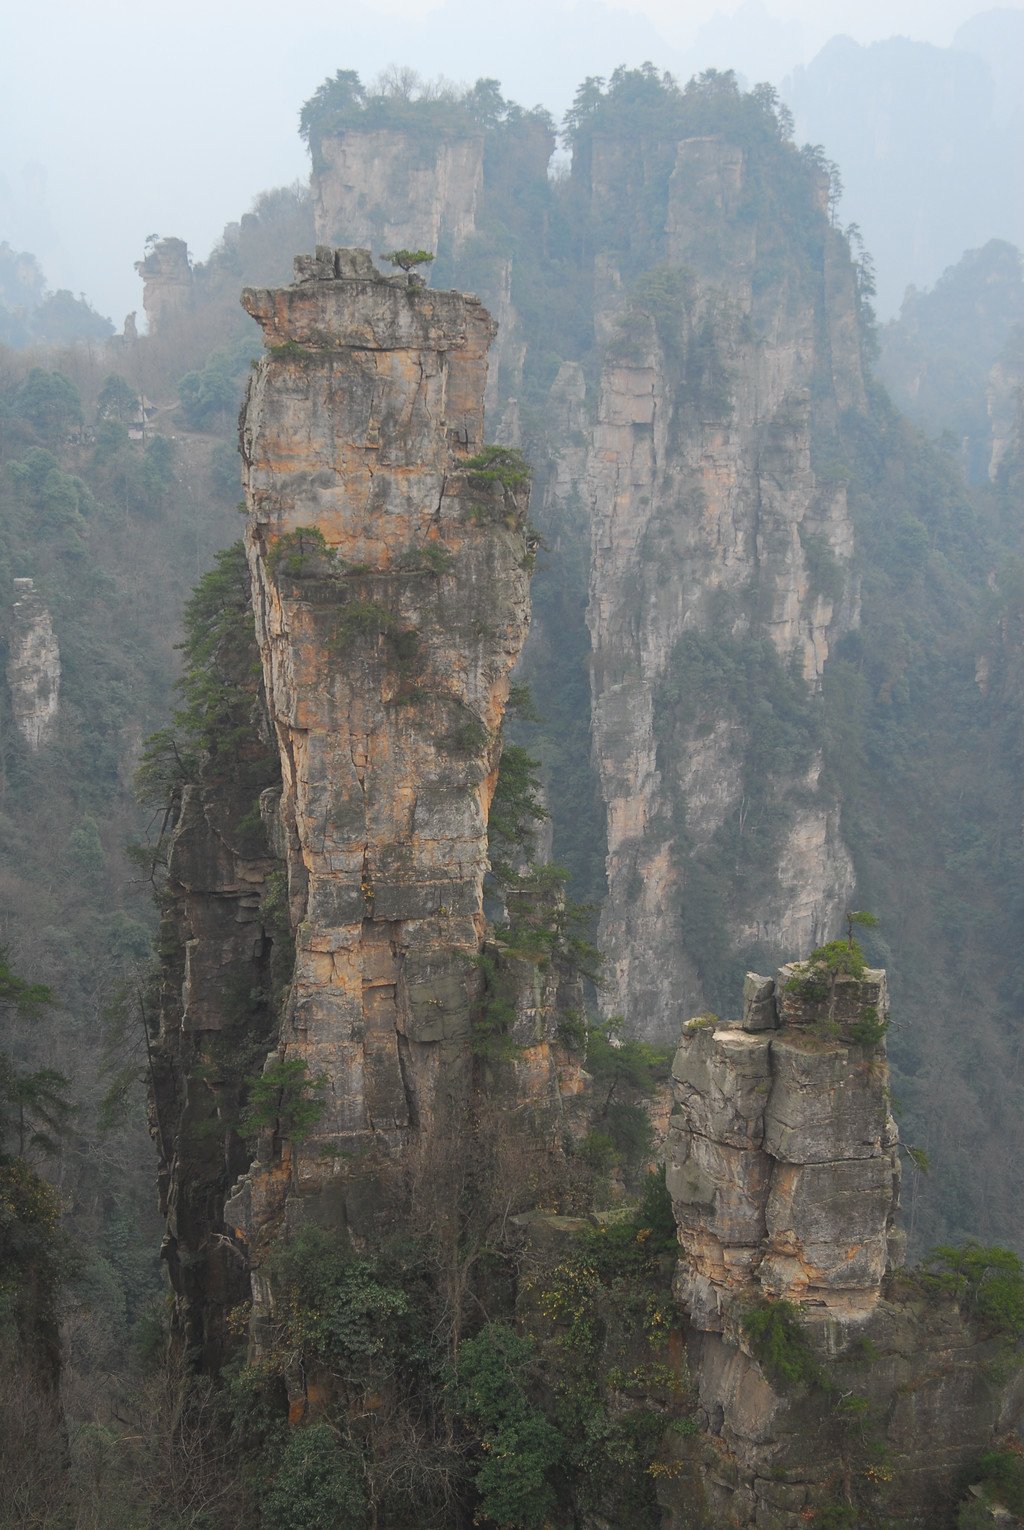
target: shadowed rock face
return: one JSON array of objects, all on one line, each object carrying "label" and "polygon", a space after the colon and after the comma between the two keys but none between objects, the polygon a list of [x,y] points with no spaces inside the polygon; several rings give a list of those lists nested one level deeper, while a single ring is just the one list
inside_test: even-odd
[{"label": "shadowed rock face", "polygon": [[54,740],[58,721],[61,668],[58,643],[52,627],[50,612],[34,586],[33,580],[26,578],[13,581],[18,598],[13,608],[9,641],[7,676],[15,725],[29,748],[34,752]]},{"label": "shadowed rock face", "polygon": [[419,134],[388,128],[326,136],[321,145],[322,163],[312,176],[317,238],[370,244],[375,253],[397,249],[458,250],[473,232],[483,181],[483,132],[454,137],[444,136],[428,147]]},{"label": "shadowed rock face", "polygon": [[466,471],[464,463],[482,448],[486,355],[495,327],[477,300],[376,273],[367,251],[319,251],[297,264],[298,282],[286,291],[245,291],[242,303],[262,326],[268,351],[251,381],[242,423],[255,615],[270,714],[282,761],[281,819],[298,956],[279,1054],[324,1082],[321,1118],[284,1173],[255,1173],[229,1212],[249,1232],[270,1213],[252,1201],[278,1203],[291,1182],[308,1192],[345,1177],[345,1155],[371,1143],[384,1154],[467,1094],[471,1058],[470,1025],[479,1006],[487,819],[496,776],[502,711],[529,617],[524,493]]}]

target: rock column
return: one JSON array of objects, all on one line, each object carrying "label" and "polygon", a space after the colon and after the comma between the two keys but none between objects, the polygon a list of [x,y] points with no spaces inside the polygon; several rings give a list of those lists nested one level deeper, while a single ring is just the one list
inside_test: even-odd
[{"label": "rock column", "polygon": [[[287,1178],[306,1195],[350,1183],[352,1154],[394,1152],[407,1134],[465,1102],[472,1056],[471,1029],[479,1007],[487,817],[496,777],[507,677],[525,635],[529,615],[524,492],[465,465],[483,446],[483,402],[493,322],[476,299],[425,289],[413,278],[377,274],[368,252],[319,249],[296,263],[297,282],[285,291],[245,290],[242,303],[263,328],[267,352],[252,379],[241,422],[249,519],[247,535],[257,630],[271,719],[283,764],[281,820],[298,957],[277,1057],[303,1063],[323,1108],[303,1147],[286,1144]],[[285,1173],[265,1164],[232,1201],[228,1216],[240,1230],[266,1219],[255,1202],[285,1195]]]},{"label": "rock column", "polygon": [[677,1107],[670,1124],[667,1173],[683,1250],[676,1287],[697,1328],[734,1333],[745,1305],[759,1297],[786,1298],[854,1322],[868,1315],[876,1303],[886,1269],[902,1257],[903,1237],[894,1229],[899,1187],[898,1133],[890,1111],[884,1031],[888,1016],[885,972],[869,971],[860,979],[841,979],[823,998],[803,967],[787,966],[774,981],[749,975],[742,1020],[732,1024],[704,1015],[688,1022],[673,1067]]}]

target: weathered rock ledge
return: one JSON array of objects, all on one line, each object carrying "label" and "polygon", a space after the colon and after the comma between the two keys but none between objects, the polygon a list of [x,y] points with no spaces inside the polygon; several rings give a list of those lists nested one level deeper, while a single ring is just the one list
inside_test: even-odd
[{"label": "weathered rock ledge", "polygon": [[[696,1523],[793,1530],[807,1523],[916,1527],[954,1525],[963,1472],[1018,1429],[1024,1389],[1013,1342],[978,1323],[936,1282],[901,1269],[904,1239],[896,1224],[900,1180],[897,1131],[890,1111],[884,1034],[888,1019],[885,972],[877,969],[829,981],[807,964],[792,964],[772,978],[748,975],[742,1020],[732,1024],[704,1015],[687,1024],[673,1067],[676,1101],[667,1147],[667,1173],[682,1252],[674,1287],[690,1318],[689,1359],[698,1394],[700,1509]],[[672,1530],[693,1524],[692,1503],[663,1498]],[[680,1474],[692,1459],[681,1450]]]}]

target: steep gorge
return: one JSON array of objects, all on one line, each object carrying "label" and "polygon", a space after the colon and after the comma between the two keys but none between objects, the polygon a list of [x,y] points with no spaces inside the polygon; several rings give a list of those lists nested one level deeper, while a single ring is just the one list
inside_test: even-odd
[{"label": "steep gorge", "polygon": [[[768,133],[760,137],[691,133],[644,156],[597,132],[578,145],[572,190],[594,230],[620,220],[605,251],[579,261],[596,337],[577,357],[538,357],[536,336],[497,392],[503,439],[529,445],[554,568],[573,567],[572,537],[588,530],[594,760],[607,832],[608,893],[600,917],[610,981],[599,1002],[636,1036],[675,1041],[684,1022],[666,1159],[681,1252],[668,1343],[651,1370],[624,1384],[593,1272],[582,1323],[604,1419],[649,1414],[648,1464],[667,1523],[797,1528],[802,1522],[924,1524],[950,1520],[960,1473],[1016,1429],[1021,1403],[999,1322],[986,1326],[962,1280],[900,1274],[897,1147],[883,1037],[888,1021],[884,973],[866,972],[823,1006],[799,965],[750,982],[743,1021],[728,1022],[738,969],[806,951],[829,936],[854,891],[822,686],[827,661],[860,620],[847,441],[870,432],[858,270],[828,216],[824,170]],[[579,991],[490,941],[483,917],[486,821],[499,763],[501,710],[524,636],[528,548],[522,492],[482,449],[488,319],[478,299],[378,275],[368,253],[318,248],[287,291],[246,291],[269,348],[249,389],[242,438],[250,513],[247,544],[271,758],[282,780],[258,796],[264,846],[217,869],[242,940],[267,967],[294,944],[296,965],[280,1023],[267,1011],[269,1057],[224,1104],[247,1115],[256,1160],[245,1167],[241,1126],[216,1104],[230,1151],[183,1140],[166,1180],[180,1310],[201,1325],[251,1278],[250,1354],[274,1364],[280,1249],[317,1228],[339,1249],[368,1251],[393,1227],[407,1166],[432,1143],[435,1187],[451,1184],[452,1145],[482,1099],[523,1140],[559,1153],[580,1063],[567,1046]],[[574,1339],[529,1293],[572,1266],[568,1239],[582,1228],[542,1212],[536,1179],[521,1230],[534,1273],[514,1294],[519,1325],[541,1345],[533,1387],[543,1391]],[[215,1019],[192,1004],[219,958],[200,912],[182,946],[182,1012],[196,1015],[191,1064],[170,1008],[162,1055],[178,1044],[179,1104],[216,1099]],[[541,616],[535,674],[582,631],[583,591],[577,576],[565,601]],[[301,1356],[285,1376],[293,1422],[329,1406],[332,1382]],[[583,1525],[601,1524],[605,1508],[581,1509],[583,1468],[575,1461],[566,1487]],[[786,185],[785,214],[764,204],[766,158]],[[496,962],[514,979],[515,1003],[494,1005]],[[499,1008],[513,1047],[494,1065],[492,1025]],[[513,304],[509,258],[483,264]],[[186,1182],[201,1186],[192,1226],[181,1213]],[[288,915],[269,928],[282,868]],[[678,1333],[685,1335],[693,1394],[687,1395]],[[449,225],[435,197],[426,234]],[[321,176],[354,159],[325,153]]]},{"label": "steep gorge", "polygon": [[[853,531],[843,484],[812,466],[812,437],[834,429],[840,411],[863,404],[853,273],[844,243],[824,221],[825,178],[819,184],[818,224],[803,250],[790,241],[781,260],[777,232],[758,217],[745,154],[715,139],[682,141],[669,181],[666,262],[639,282],[636,297],[611,329],[586,477],[591,513],[591,629],[594,749],[607,812],[609,888],[600,935],[611,969],[607,1012],[625,1013],[637,1033],[671,1040],[688,1014],[726,998],[724,950],[804,955],[828,937],[853,891],[852,863],[841,834],[839,802],[822,782],[820,679],[832,643],[858,621]],[[593,164],[594,193],[610,200],[616,191],[613,166]]]},{"label": "steep gorge", "polygon": [[[214,646],[236,727],[211,742],[199,779],[180,787],[170,839],[162,1029],[155,1049],[155,1116],[179,1334],[216,1371],[246,1311],[250,1377],[280,1379],[293,1426],[357,1407],[409,1419],[425,1402],[422,1376],[404,1401],[394,1365],[352,1369],[345,1287],[388,1244],[414,1235],[431,1261],[454,1212],[467,1226],[492,1197],[471,1260],[459,1231],[446,1286],[453,1358],[472,1363],[459,1335],[505,1346],[514,1316],[537,1370],[532,1385],[603,1420],[608,1449],[595,1466],[567,1413],[549,1447],[559,1486],[538,1477],[526,1497],[537,1505],[561,1497],[587,1528],[636,1504],[675,1530],[721,1523],[781,1530],[848,1509],[910,1529],[949,1512],[960,1473],[1015,1428],[1022,1401],[998,1322],[987,1331],[957,1304],[957,1287],[900,1276],[899,1167],[884,1040],[889,1021],[885,972],[863,970],[851,946],[829,979],[816,966],[784,965],[773,980],[749,974],[742,1020],[690,1019],[675,1059],[666,1177],[679,1246],[678,1263],[628,1253],[613,1218],[597,1218],[592,1267],[573,1248],[587,1221],[547,1213],[546,1202],[581,1195],[565,1174],[582,1077],[570,1037],[580,990],[566,966],[489,934],[483,915],[487,819],[499,767],[501,714],[528,615],[525,496],[507,454],[481,452],[485,357],[492,324],[477,300],[376,273],[367,252],[317,248],[289,289],[246,291],[243,302],[262,322],[268,351],[251,381],[241,433],[250,509],[247,571],[236,552],[221,559],[232,616]],[[411,1499],[394,1486],[393,1444],[383,1423],[345,1432],[395,1521],[406,1524]],[[303,1257],[307,1283],[339,1281],[335,1359],[320,1315],[295,1304]],[[507,1046],[495,1049],[493,1000],[501,993]],[[632,1439],[619,1482],[601,1476]],[[370,1303],[409,1301],[378,1285]],[[674,1267],[673,1300],[657,1286]],[[485,1321],[466,1319],[471,1291]],[[624,1330],[605,1303],[623,1303]]]},{"label": "steep gorge", "polygon": [[[354,165],[387,127],[430,159],[448,139],[479,139],[483,173],[444,188],[452,209],[421,223],[394,183],[375,182],[370,201],[410,215],[402,231],[415,246],[473,202],[473,225],[457,251],[439,235],[436,276],[477,291],[502,323],[487,398],[490,437],[524,449],[534,468],[532,515],[546,542],[533,584],[534,618],[520,665],[544,719],[517,734],[542,760],[555,859],[569,868],[575,897],[599,905],[609,987],[601,1002],[605,1016],[625,1012],[634,1033],[671,1042],[691,1012],[726,1009],[749,966],[768,971],[827,935],[850,902],[881,917],[869,954],[888,969],[900,1022],[892,1056],[912,1138],[927,1144],[938,1173],[914,1187],[914,1246],[972,1231],[1008,1242],[1020,1221],[1016,1188],[997,1168],[1015,1117],[1012,1083],[999,1084],[998,1125],[980,1079],[1012,1080],[1017,993],[1014,926],[1019,868],[1013,747],[993,697],[972,678],[995,644],[995,606],[1014,605],[1019,519],[999,479],[971,500],[954,464],[899,417],[872,375],[871,262],[836,222],[837,176],[819,150],[793,144],[786,112],[768,86],[745,92],[713,70],[682,88],[649,66],[584,83],[566,120],[570,172],[545,173],[552,124],[476,87],[459,102],[363,96],[310,132],[318,197],[357,215],[371,188],[333,183],[335,140]],[[972,995],[972,1027],[939,1020],[949,991]],[[991,759],[982,783],[972,761]]]}]

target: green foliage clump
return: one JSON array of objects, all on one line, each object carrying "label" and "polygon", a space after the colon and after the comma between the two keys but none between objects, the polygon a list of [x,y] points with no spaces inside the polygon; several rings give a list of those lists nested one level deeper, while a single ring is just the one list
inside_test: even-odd
[{"label": "green foliage clump", "polygon": [[686,1380],[673,1361],[669,1339],[681,1322],[662,1255],[674,1247],[674,1223],[669,1244],[663,1175],[649,1176],[639,1207],[608,1217],[575,1237],[570,1251],[541,1276],[535,1292],[540,1314],[552,1331],[539,1367],[541,1380],[552,1399],[551,1413],[564,1439],[564,1477],[571,1486],[577,1514],[599,1514],[613,1523],[629,1523],[653,1530],[660,1522],[653,1486],[659,1474],[658,1456],[667,1427],[686,1395]]},{"label": "green foliage clump", "polygon": [[177,687],[184,703],[174,716],[175,727],[160,730],[148,740],[134,784],[142,803],[163,808],[174,799],[184,782],[197,779],[204,758],[209,769],[234,769],[250,776],[254,792],[279,780],[279,765],[267,746],[246,750],[253,740],[253,713],[258,700],[254,674],[259,659],[252,623],[249,571],[241,541],[217,555],[214,567],[201,579],[185,609],[184,670]]},{"label": "green foliage clump", "polygon": [[[879,922],[872,913],[862,910],[846,913],[847,936],[827,943],[813,951],[805,962],[795,964],[796,970],[787,982],[786,989],[806,1002],[817,1003],[829,999],[831,1016],[838,983],[844,979],[860,982],[867,971],[867,962],[860,944],[853,937],[853,927],[875,928]],[[879,1016],[876,1008],[868,1007],[860,1012],[858,1019],[849,1030],[850,1037],[861,1045],[876,1045],[888,1030],[888,1020]]]},{"label": "green foliage clump", "polygon": [[653,1279],[653,1261],[663,1254],[674,1254],[678,1248],[677,1229],[670,1196],[667,1189],[665,1165],[646,1174],[639,1202],[628,1211],[579,1234],[576,1243],[580,1258],[604,1282],[634,1278]]},{"label": "green foliage clump", "polygon": [[528,1395],[529,1369],[534,1356],[534,1341],[520,1336],[506,1324],[490,1323],[475,1337],[461,1343],[452,1391],[455,1409],[473,1428],[482,1455],[473,1480],[480,1496],[479,1514],[509,1530],[543,1530],[558,1506],[552,1474],[563,1456],[563,1437]]},{"label": "green foliage clump", "polygon": [[408,133],[411,151],[430,163],[431,150],[435,141],[484,134],[492,181],[500,173],[509,150],[533,128],[554,137],[550,115],[540,107],[529,113],[502,98],[498,80],[479,78],[471,88],[461,89],[443,78],[436,81],[424,80],[412,69],[391,67],[382,74],[374,88],[364,87],[356,70],[340,70],[324,81],[304,104],[300,116],[300,132],[309,146],[316,171],[325,169],[324,143],[331,137],[350,131],[369,131],[383,127]]},{"label": "green foliage clump", "polygon": [[616,1017],[606,1022],[589,1026],[587,1032],[587,1068],[601,1097],[593,1111],[585,1148],[596,1171],[602,1175],[618,1163],[630,1178],[650,1162],[655,1146],[654,1131],[650,1116],[640,1100],[653,1094],[658,1085],[666,1079],[671,1062],[671,1050],[656,1047],[621,1033],[622,1017]]},{"label": "green foliage clump", "polygon": [[126,426],[134,421],[139,411],[140,401],[137,392],[120,374],[110,373],[105,380],[97,397],[96,412],[97,421],[112,421]]},{"label": "green foliage clump", "polygon": [[544,968],[551,962],[560,962],[568,970],[593,982],[599,979],[601,954],[586,936],[593,910],[565,898],[567,875],[563,868],[550,864],[529,863],[521,874],[503,865],[499,881],[508,916],[507,922],[495,925],[495,938],[511,955],[534,962]]},{"label": "green foliage clump", "polygon": [[470,486],[481,491],[499,484],[514,492],[525,488],[530,481],[532,470],[526,459],[518,449],[488,444],[477,454],[461,463],[461,469],[467,473]]},{"label": "green foliage clump", "polygon": [[490,740],[490,733],[482,721],[476,716],[463,716],[457,723],[438,738],[439,745],[448,753],[460,756],[472,756],[482,754]]},{"label": "green foliage clump", "polygon": [[[984,1453],[979,1460],[960,1475],[965,1486],[981,1484],[984,1503],[984,1520],[977,1518],[977,1523],[992,1524],[992,1515],[988,1506],[998,1504],[1017,1517],[1024,1517],[1024,1461],[1019,1454],[1004,1450],[993,1450]],[[975,1522],[965,1518],[962,1511],[957,1525],[962,1526]]]},{"label": "green foliage clump", "polygon": [[254,348],[252,339],[246,336],[230,345],[217,348],[209,353],[202,367],[186,373],[179,382],[178,389],[182,415],[187,426],[196,431],[224,430],[237,415],[242,399],[245,380],[248,376]]},{"label": "green foliage clump", "polygon": [[648,1174],[634,1217],[637,1227],[649,1229],[647,1247],[652,1255],[674,1254],[678,1247],[678,1231],[671,1197],[667,1188],[665,1164],[660,1164],[657,1169]]},{"label": "green foliage clump", "polygon": [[800,1320],[800,1308],[785,1300],[765,1301],[748,1312],[743,1320],[743,1331],[757,1360],[773,1383],[783,1388],[822,1385],[824,1377]]},{"label": "green foliage clump", "polygon": [[270,547],[266,560],[267,568],[272,575],[284,574],[293,579],[300,579],[322,572],[324,565],[330,568],[336,563],[336,550],[330,547],[321,529],[314,526],[301,526],[278,537]]},{"label": "green foliage clump", "polygon": [[858,1019],[848,1028],[849,1039],[859,1046],[870,1047],[878,1045],[888,1032],[891,1024],[888,1018],[880,1015],[876,1007],[868,1006],[860,1011]]},{"label": "green foliage clump", "polygon": [[320,1229],[310,1228],[302,1231],[274,1253],[273,1272],[290,1299],[289,1316],[280,1342],[304,1355],[307,1363],[323,1362],[339,1373],[348,1383],[369,1385],[393,1364],[394,1347],[415,1311],[412,1298],[386,1260],[355,1257],[342,1241]]},{"label": "green foliage clump", "polygon": [[984,1328],[1015,1342],[1024,1334],[1024,1268],[1019,1257],[1011,1250],[995,1246],[987,1247],[973,1241],[960,1248],[943,1246],[932,1249],[922,1260],[917,1278],[927,1291],[939,1296],[951,1297],[963,1306],[964,1310]]},{"label": "green foliage clump", "polygon": [[538,825],[550,816],[541,799],[540,762],[532,757],[526,748],[503,738],[498,774],[488,821],[488,849],[492,868],[500,880],[504,868],[510,868],[513,862],[522,858],[531,859]]},{"label": "green foliage clump", "polygon": [[15,417],[29,426],[39,440],[53,449],[74,429],[81,425],[83,418],[79,391],[69,379],[58,371],[49,371],[36,367],[31,370],[20,385],[14,398],[12,411]]},{"label": "green foliage clump", "polygon": [[808,574],[810,592],[830,602],[835,606],[842,600],[846,583],[843,569],[836,559],[830,543],[824,534],[807,530],[802,522],[797,526]]},{"label": "green foliage clump", "polygon": [[94,507],[92,494],[82,479],[75,475],[64,472],[50,450],[32,446],[21,459],[8,464],[7,471],[13,486],[32,511],[32,529],[36,537],[53,542],[73,543],[84,531],[83,518],[90,515]]},{"label": "green foliage clump", "polygon": [[838,979],[847,978],[858,981],[863,978],[868,966],[858,942],[839,939],[827,943],[812,952],[805,962],[798,964],[798,969],[785,985],[788,991],[809,1002],[823,1001],[829,997]]},{"label": "green foliage clump", "polygon": [[380,258],[408,273],[418,267],[432,262],[435,258],[433,253],[420,249],[412,251],[405,249],[397,249],[385,254],[382,254]]},{"label": "green foliage clump", "polygon": [[17,1138],[17,1155],[24,1158],[27,1150],[36,1150],[52,1156],[59,1154],[61,1138],[68,1128],[74,1108],[68,1096],[72,1081],[53,1068],[41,1068],[30,1072],[17,1070],[5,1053],[0,1052],[0,1153],[8,1137]]},{"label": "green foliage clump", "polygon": [[474,1056],[488,1063],[508,1062],[520,1054],[520,1049],[514,1039],[513,1032],[516,1019],[516,1000],[518,989],[514,974],[495,956],[483,952],[470,959],[482,974],[484,986],[479,1011],[473,1027],[472,1048]]},{"label": "green foliage clump", "polygon": [[341,1448],[334,1430],[326,1423],[320,1422],[296,1429],[291,1435],[277,1462],[272,1482],[261,1502],[261,1521],[266,1530],[360,1530],[367,1518],[367,1507],[359,1476],[359,1460],[354,1454]]},{"label": "green foliage clump", "polygon": [[274,1134],[296,1144],[304,1140],[313,1131],[323,1112],[323,1101],[312,1096],[309,1091],[323,1091],[329,1082],[326,1076],[310,1078],[304,1058],[290,1058],[267,1064],[261,1072],[245,1080],[248,1102],[241,1115],[240,1129],[250,1141],[255,1141],[264,1130],[270,1129]]}]

